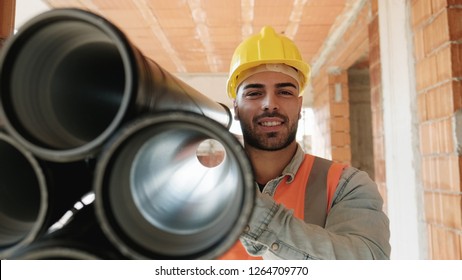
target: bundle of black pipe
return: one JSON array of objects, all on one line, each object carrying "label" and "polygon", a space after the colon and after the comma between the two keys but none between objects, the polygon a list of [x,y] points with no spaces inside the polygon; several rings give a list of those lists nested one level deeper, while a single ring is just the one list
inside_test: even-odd
[{"label": "bundle of black pipe", "polygon": [[213,119],[227,127],[231,124],[230,112],[228,108],[206,97],[172,75],[151,60],[143,56],[117,27],[105,19],[92,13],[77,9],[56,9],[37,16],[21,27],[15,35],[6,42],[0,56],[0,119],[4,119],[5,125],[10,134],[36,155],[41,158],[60,162],[77,160],[94,155],[121,124],[145,113],[165,111],[188,111],[197,113]]},{"label": "bundle of black pipe", "polygon": [[28,245],[45,234],[49,227],[57,221],[70,209],[79,198],[92,189],[92,176],[93,170],[89,167],[87,162],[61,163],[47,162],[36,158],[16,141],[5,133],[0,132],[0,258],[6,258],[17,249]]},{"label": "bundle of black pipe", "polygon": [[106,260],[113,259],[123,259],[125,258],[108,240],[101,230],[95,217],[93,204],[88,204],[79,209],[75,209],[74,213],[69,218],[62,227],[54,231],[43,236],[35,242],[28,246],[22,247],[15,251],[8,259],[58,260],[93,260],[102,259]]},{"label": "bundle of black pipe", "polygon": [[[29,252],[43,246],[53,251],[52,246],[63,244],[41,238],[46,230],[78,201],[88,191],[94,190],[96,218],[102,225],[102,232],[123,257],[141,259],[211,259],[219,257],[235,243],[250,217],[254,200],[254,182],[251,166],[241,144],[228,130],[232,119],[228,108],[208,98],[181,81],[141,54],[115,26],[100,16],[82,10],[70,9],[57,9],[40,15],[25,24],[3,47],[0,54],[0,119],[9,135],[0,139],[1,156],[0,253],[4,252],[6,257],[12,253]],[[202,143],[214,140],[224,148],[224,160],[216,166],[204,166],[196,154]],[[72,235],[72,229],[62,233]]]},{"label": "bundle of black pipe", "polygon": [[[241,144],[238,140],[221,125],[210,119],[196,114],[177,112],[147,117],[136,120],[114,137],[115,141],[106,147],[96,166],[95,191],[95,208],[104,230],[115,245],[130,258],[169,259],[213,259],[219,257],[233,245],[246,225],[252,211],[255,192],[252,169]],[[199,161],[197,154],[198,147],[205,141],[216,141],[224,148],[225,156],[217,166],[206,166]]]}]

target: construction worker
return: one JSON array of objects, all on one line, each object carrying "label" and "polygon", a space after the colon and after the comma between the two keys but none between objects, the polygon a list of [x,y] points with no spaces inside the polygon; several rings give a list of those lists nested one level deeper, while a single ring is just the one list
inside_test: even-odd
[{"label": "construction worker", "polygon": [[253,212],[247,226],[235,246],[220,258],[223,259],[250,259],[254,258],[273,259],[389,259],[391,249],[389,243],[389,221],[382,209],[383,201],[375,183],[363,171],[305,153],[296,141],[297,125],[301,115],[303,90],[309,80],[310,66],[302,60],[299,50],[293,42],[285,36],[277,33],[270,27],[264,27],[259,34],[249,37],[237,47],[232,58],[227,88],[228,93],[234,103],[235,119],[240,122],[243,134],[244,146],[254,170],[257,194]]}]

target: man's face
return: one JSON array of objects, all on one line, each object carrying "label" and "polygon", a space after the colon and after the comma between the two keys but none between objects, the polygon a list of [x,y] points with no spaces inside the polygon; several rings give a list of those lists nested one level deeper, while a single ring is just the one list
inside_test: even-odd
[{"label": "man's face", "polygon": [[298,123],[300,116],[302,101],[302,97],[299,97],[299,90],[297,81],[293,78],[282,73],[276,72],[263,72],[252,75],[242,82],[238,89],[234,107],[236,119],[240,121],[245,144],[261,150],[273,151],[282,149],[295,141]]}]

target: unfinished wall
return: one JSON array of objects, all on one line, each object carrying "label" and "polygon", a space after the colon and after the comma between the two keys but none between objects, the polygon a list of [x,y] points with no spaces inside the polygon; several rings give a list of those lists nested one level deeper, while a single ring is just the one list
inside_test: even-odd
[{"label": "unfinished wall", "polygon": [[[462,38],[462,0],[438,0],[430,1],[410,0],[414,46],[416,81],[419,109],[420,142],[422,161],[416,164],[422,164],[422,181],[424,185],[425,211],[424,216],[427,224],[429,253],[428,259],[462,259],[462,189],[461,184],[462,162],[461,152],[462,134]],[[380,38],[378,24],[377,1],[370,1],[363,8],[342,38],[330,57],[313,78],[313,104],[317,127],[313,142],[314,151],[340,162],[348,162],[352,160],[351,137],[349,142],[345,134],[351,134],[349,106],[350,91],[345,72],[363,55],[368,55],[370,82],[374,166],[375,180],[385,201],[385,209],[388,209],[387,200],[384,138],[380,47]],[[342,93],[339,98],[339,87]]]},{"label": "unfinished wall", "polygon": [[462,10],[462,0],[441,0],[427,1],[411,0],[412,26],[414,37],[416,78],[419,108],[420,134],[425,206],[425,216],[429,239],[429,259],[462,259],[462,195],[461,180],[462,160],[460,148],[460,138],[456,137],[456,131],[460,131],[462,124],[458,119],[462,106]]},{"label": "unfinished wall", "polygon": [[312,80],[313,104],[313,110],[316,121],[316,125],[313,137],[313,153],[333,160],[339,162],[350,163],[351,159],[349,111],[349,103],[348,78],[347,69],[366,54],[368,53],[368,40],[367,27],[369,15],[370,5],[366,4],[351,21],[347,29],[335,46],[335,49],[330,52],[325,62],[313,76]]},{"label": "unfinished wall", "polygon": [[313,152],[318,155],[324,156],[339,162],[344,162],[352,164],[350,106],[351,90],[355,90],[349,85],[348,76],[348,70],[359,62],[368,65],[370,94],[372,131],[373,177],[385,202],[384,209],[387,209],[387,201],[385,177],[384,136],[383,127],[383,114],[381,92],[381,82],[379,36],[378,31],[377,1],[373,0],[366,3],[352,21],[326,62],[313,78],[313,110],[316,120],[315,132],[313,136]]},{"label": "unfinished wall", "polygon": [[371,104],[372,124],[373,151],[374,157],[374,179],[384,200],[384,209],[388,209],[387,201],[387,197],[385,173],[386,172],[385,163],[384,138],[383,118],[382,91],[381,71],[380,50],[379,22],[378,17],[378,9],[376,1],[371,1],[371,18],[368,26],[369,46],[369,64]]},{"label": "unfinished wall", "polygon": [[351,165],[364,171],[366,171],[373,180],[375,178],[372,129],[371,96],[369,67],[368,63],[358,63],[348,70],[349,101],[350,129],[350,133],[351,161]]}]

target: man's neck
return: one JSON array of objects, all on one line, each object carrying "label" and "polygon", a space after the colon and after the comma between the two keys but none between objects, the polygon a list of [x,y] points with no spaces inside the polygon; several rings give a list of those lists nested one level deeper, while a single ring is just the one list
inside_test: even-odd
[{"label": "man's neck", "polygon": [[252,147],[246,146],[246,151],[252,164],[254,171],[255,180],[260,184],[265,184],[269,181],[281,175],[281,174],[284,169],[289,163],[296,152],[297,148],[296,142],[294,142],[285,148],[281,150],[275,151],[267,151],[256,149]]}]

